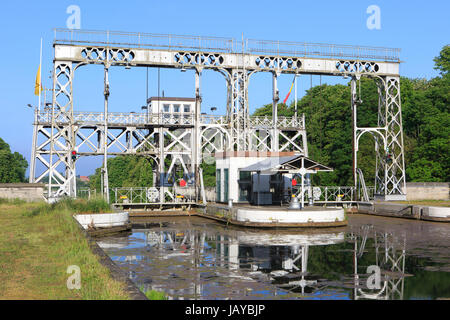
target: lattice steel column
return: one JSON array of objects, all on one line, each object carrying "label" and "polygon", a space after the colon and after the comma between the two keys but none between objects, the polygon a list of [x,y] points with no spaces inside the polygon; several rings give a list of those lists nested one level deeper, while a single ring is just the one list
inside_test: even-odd
[{"label": "lattice steel column", "polygon": [[[49,182],[48,183],[48,199],[64,196],[76,197],[76,184],[75,161],[71,159],[71,152],[75,147],[75,141],[73,115],[73,93],[72,89],[73,85],[72,81],[73,77],[73,64],[69,61],[56,61],[54,65],[53,84],[53,93],[52,116],[50,136],[50,159],[48,167]],[[58,170],[59,166],[66,173],[63,175]],[[64,125],[62,122],[69,123]]]},{"label": "lattice steel column", "polygon": [[232,86],[232,94],[231,113],[230,117],[231,123],[230,122],[232,141],[232,150],[246,150],[248,143],[248,127],[249,117],[247,87],[247,75],[245,70],[241,69],[233,69],[231,78]]},{"label": "lattice steel column", "polygon": [[375,176],[375,194],[385,200],[406,200],[406,184],[404,158],[403,135],[401,113],[400,90],[399,77],[385,78],[387,79],[378,78],[377,82],[379,98],[378,107],[378,127],[366,128],[357,127],[356,110],[358,104],[356,90],[356,81],[354,78],[351,83],[352,91],[352,109],[353,115],[354,145],[353,160],[354,164],[353,171],[355,179],[355,188],[356,184],[357,156],[359,140],[364,133],[371,133],[375,140],[376,163]]},{"label": "lattice steel column", "polygon": [[400,93],[400,77],[386,77],[386,122],[387,128],[386,132],[388,160],[386,166],[385,194],[387,200],[406,200],[406,183],[404,157],[403,131],[402,126],[401,102]]},{"label": "lattice steel column", "polygon": [[[385,193],[386,159],[386,145],[380,146],[378,139],[375,136],[376,167],[375,174],[375,194],[384,195]],[[378,78],[376,79],[378,94],[378,126],[386,128],[386,102],[384,80]]]}]

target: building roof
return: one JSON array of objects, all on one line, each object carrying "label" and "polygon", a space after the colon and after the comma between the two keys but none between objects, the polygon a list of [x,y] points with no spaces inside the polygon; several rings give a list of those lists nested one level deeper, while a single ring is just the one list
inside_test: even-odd
[{"label": "building roof", "polygon": [[293,173],[302,169],[315,172],[320,171],[333,171],[333,169],[317,162],[313,160],[302,155],[296,155],[292,156],[288,156],[274,157],[266,159],[257,163],[241,169],[239,171],[250,172],[275,173],[280,172]]},{"label": "building roof", "polygon": [[181,97],[152,97],[147,100],[148,103],[154,101],[172,101],[189,102],[195,102],[196,100],[195,98]]}]

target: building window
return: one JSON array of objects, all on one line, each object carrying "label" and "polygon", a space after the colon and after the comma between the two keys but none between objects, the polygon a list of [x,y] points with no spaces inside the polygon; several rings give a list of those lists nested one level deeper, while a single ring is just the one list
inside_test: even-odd
[{"label": "building window", "polygon": [[164,104],[163,108],[163,112],[168,113],[170,112],[170,105],[168,104]]},{"label": "building window", "polygon": [[184,105],[184,113],[190,113],[190,108],[191,110],[190,106],[191,105]]},{"label": "building window", "polygon": [[174,113],[179,113],[180,111],[180,105],[179,104],[175,104],[173,108],[174,108],[174,112],[173,110]]},{"label": "building window", "polygon": [[248,202],[250,201],[251,187],[251,172],[244,172],[240,171],[239,173],[239,177],[240,177],[238,182],[239,184],[239,201],[242,202]]}]

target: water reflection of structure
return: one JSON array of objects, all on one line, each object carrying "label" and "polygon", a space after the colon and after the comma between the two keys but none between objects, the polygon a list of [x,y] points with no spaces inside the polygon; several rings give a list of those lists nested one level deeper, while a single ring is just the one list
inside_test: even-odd
[{"label": "water reflection of structure", "polygon": [[[405,269],[406,237],[403,237],[403,241],[398,239],[391,233],[375,231],[372,225],[362,225],[359,231],[359,235],[352,232],[350,237],[354,242],[354,299],[391,300],[399,299],[403,300]],[[370,234],[372,234],[373,242],[375,249],[375,258],[374,265],[380,268],[380,283],[376,289],[364,289],[367,282],[362,280],[358,271],[358,262],[364,255],[367,242]]]},{"label": "water reflection of structure", "polygon": [[[272,298],[283,295],[287,298],[402,299],[405,261],[405,247],[398,253],[397,241],[392,234],[376,232],[368,225],[350,234],[347,240],[344,232],[319,230],[312,233],[301,231],[253,231],[237,229],[213,228],[205,225],[187,226],[174,225],[174,228],[166,226],[148,229],[134,229],[133,236],[126,238],[112,238],[99,243],[121,266],[129,271],[130,278],[146,290],[162,290],[172,299],[219,299]],[[381,289],[377,290],[369,290],[366,286],[367,273],[365,268],[373,263],[382,269]],[[340,267],[346,276],[337,282],[330,280],[335,267]],[[312,274],[308,269],[308,259],[312,264]],[[318,273],[318,263],[322,264]]]},{"label": "water reflection of structure", "polygon": [[[176,298],[187,297],[195,299],[201,299],[206,291],[215,289],[205,282],[203,278],[214,277],[225,279],[231,279],[239,284],[232,288],[234,298],[238,297],[253,296],[254,292],[272,291],[268,294],[274,296],[291,293],[312,294],[318,289],[324,289],[317,285],[317,280],[307,278],[308,255],[310,246],[320,246],[343,243],[345,238],[344,232],[313,233],[277,232],[254,232],[235,230],[217,233],[209,231],[195,229],[183,230],[171,230],[159,229],[134,230],[134,236],[139,234],[147,251],[152,250],[160,260],[173,262],[177,259],[182,259],[186,267],[186,272],[182,277],[191,277],[188,285],[183,288],[163,288],[153,283],[143,283],[144,289],[164,290],[168,295]],[[121,256],[122,262],[126,262],[130,265],[138,263],[143,258],[138,254],[126,254]],[[106,249],[112,249],[111,242],[101,241],[100,245]],[[132,280],[136,280],[136,273],[129,268],[129,275]],[[120,246],[116,245],[116,249],[130,247],[127,241]]]},{"label": "water reflection of structure", "polygon": [[250,263],[251,269],[263,273],[268,273],[270,280],[275,283],[277,287],[282,288],[290,293],[312,294],[317,291],[324,289],[324,286],[318,284],[316,280],[309,277],[308,268],[309,247],[322,246],[343,243],[345,238],[344,232],[333,233],[321,231],[323,233],[304,234],[306,233],[288,234],[273,234],[268,237],[267,233],[256,233],[241,232],[238,236],[238,241],[240,245],[240,257],[243,258],[242,253],[249,251],[253,252],[253,255],[265,256],[269,258],[267,263]]}]

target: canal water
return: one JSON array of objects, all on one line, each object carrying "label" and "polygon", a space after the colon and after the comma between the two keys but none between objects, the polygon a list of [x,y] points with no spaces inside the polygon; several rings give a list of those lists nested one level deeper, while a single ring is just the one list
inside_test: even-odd
[{"label": "canal water", "polygon": [[348,227],[331,229],[259,230],[230,227],[213,221],[197,217],[153,218],[132,221],[136,224],[131,234],[100,239],[98,243],[116,264],[120,266],[141,289],[164,291],[170,299],[377,299],[435,299],[450,298],[450,224],[358,215],[350,215]]}]

